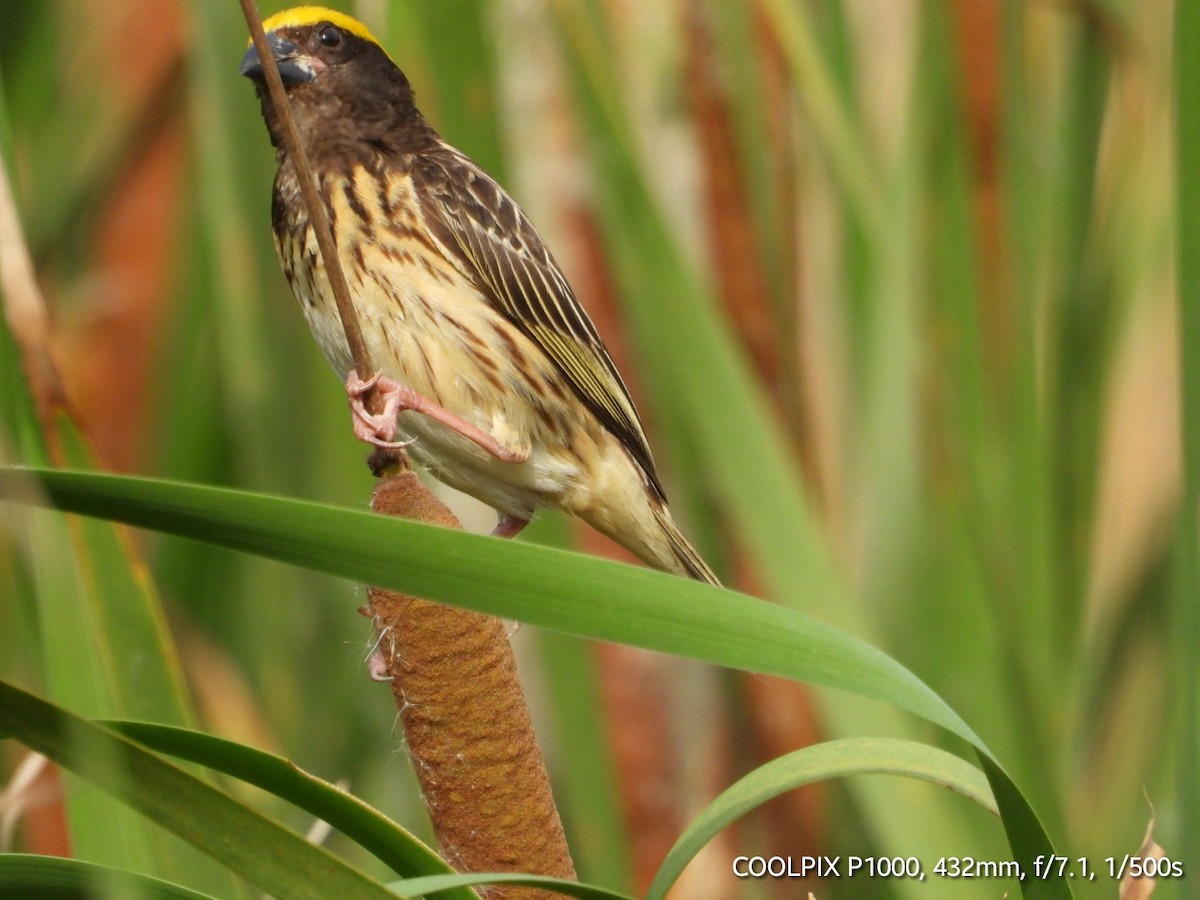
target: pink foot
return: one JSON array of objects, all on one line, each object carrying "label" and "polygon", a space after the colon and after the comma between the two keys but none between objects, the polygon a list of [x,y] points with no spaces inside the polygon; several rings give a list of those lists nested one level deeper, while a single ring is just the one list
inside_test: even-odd
[{"label": "pink foot", "polygon": [[[352,410],[354,434],[358,439],[382,449],[398,449],[407,446],[412,441],[392,441],[397,429],[396,418],[400,412],[414,411],[424,414],[470,440],[498,459],[505,462],[524,462],[529,454],[511,450],[504,446],[491,435],[411,389],[378,372],[366,381],[359,379],[356,371],[351,371],[346,380],[346,388]],[[373,388],[377,389],[383,402],[383,411],[377,415],[367,412],[362,397]]]},{"label": "pink foot", "polygon": [[[392,441],[397,431],[396,417],[401,411],[401,397],[388,393],[386,384],[380,384],[382,376],[378,373],[369,380],[362,381],[353,369],[347,377],[345,384],[352,414],[353,433],[357,439],[381,449],[400,449],[409,445],[412,441]],[[363,401],[364,395],[378,385],[384,409],[378,414],[368,412]]]},{"label": "pink foot", "polygon": [[522,518],[511,515],[505,514],[501,516],[491,534],[494,536],[504,538],[510,538],[514,537],[521,532],[530,520],[526,518]]}]

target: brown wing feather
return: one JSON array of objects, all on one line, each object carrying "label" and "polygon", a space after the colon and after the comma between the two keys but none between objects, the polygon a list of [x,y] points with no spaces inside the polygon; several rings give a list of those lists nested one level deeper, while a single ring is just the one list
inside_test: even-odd
[{"label": "brown wing feather", "polygon": [[657,495],[666,499],[640,420],[627,389],[596,330],[531,221],[499,185],[470,160],[445,143],[439,153],[423,153],[411,172],[425,221],[444,246],[454,253],[480,289],[503,315],[532,340],[560,370],[576,395],[621,442],[641,467]]}]

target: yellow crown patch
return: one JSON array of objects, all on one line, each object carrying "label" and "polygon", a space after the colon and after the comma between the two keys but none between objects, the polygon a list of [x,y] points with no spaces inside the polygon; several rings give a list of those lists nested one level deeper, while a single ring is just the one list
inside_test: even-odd
[{"label": "yellow crown patch", "polygon": [[264,32],[269,33],[284,28],[301,27],[322,22],[328,22],[341,29],[362,39],[381,46],[379,40],[359,21],[341,12],[318,6],[309,5],[291,8],[272,15],[263,22]]}]

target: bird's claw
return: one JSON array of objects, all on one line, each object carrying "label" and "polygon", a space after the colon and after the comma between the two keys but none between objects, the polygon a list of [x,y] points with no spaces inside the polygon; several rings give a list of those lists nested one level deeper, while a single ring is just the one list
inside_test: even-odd
[{"label": "bird's claw", "polygon": [[[383,450],[396,450],[405,448],[413,443],[413,439],[402,441],[393,440],[397,430],[397,416],[401,410],[401,400],[402,386],[378,372],[368,379],[362,380],[353,369],[347,377],[345,385],[352,414],[353,435],[359,440]],[[371,390],[377,388],[384,407],[380,413],[374,414],[366,409],[363,398]]]},{"label": "bird's claw", "polygon": [[[504,462],[519,463],[526,461],[529,455],[528,448],[515,450],[502,444],[491,434],[408,387],[379,372],[365,381],[359,378],[356,371],[351,371],[346,380],[346,388],[354,418],[354,433],[359,439],[383,449],[399,449],[412,442],[395,442],[391,440],[397,431],[396,418],[403,411],[413,411],[425,415],[471,441],[497,459]],[[376,415],[365,410],[362,397],[373,388],[377,389],[383,402],[383,411]]]}]

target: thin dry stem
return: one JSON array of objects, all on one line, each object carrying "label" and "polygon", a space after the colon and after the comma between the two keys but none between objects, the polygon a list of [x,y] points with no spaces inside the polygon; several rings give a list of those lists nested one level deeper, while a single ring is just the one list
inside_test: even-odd
[{"label": "thin dry stem", "polygon": [[54,362],[50,346],[51,329],[47,309],[36,279],[34,267],[24,235],[7,172],[7,163],[0,151],[0,290],[4,298],[4,315],[21,355],[27,379],[39,416],[44,424],[49,422],[53,411],[65,405],[65,393],[59,369]]},{"label": "thin dry stem", "polygon": [[[262,67],[268,91],[282,122],[285,151],[293,163],[305,205],[334,297],[355,370],[365,378],[377,371],[371,363],[333,237],[327,212],[319,197],[318,188],[286,96],[284,87],[253,0],[239,0]],[[382,411],[378,393],[373,389],[364,394],[364,403],[371,413]]]}]

